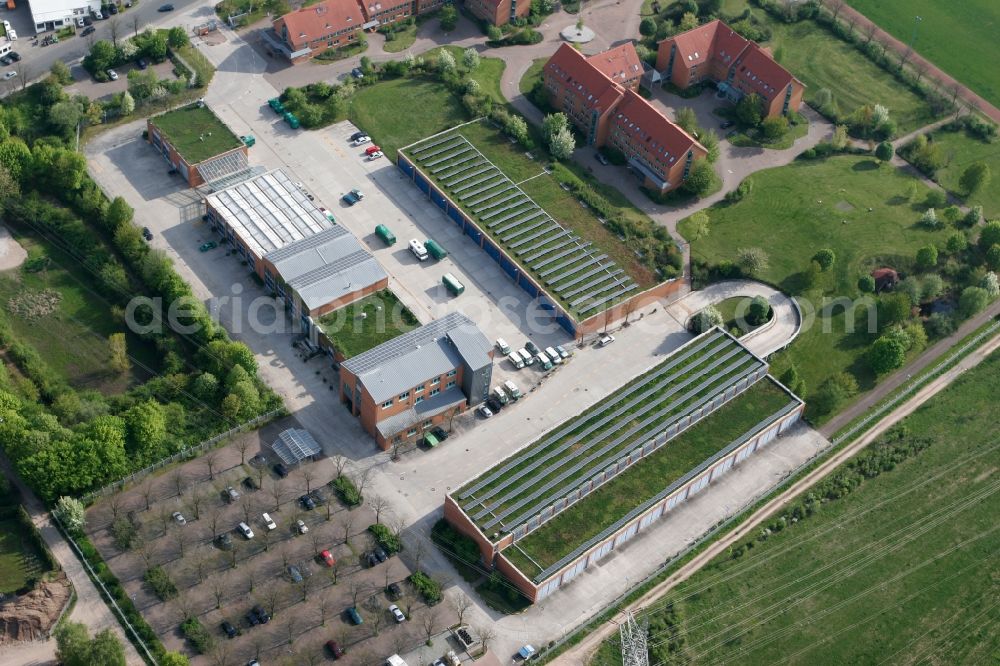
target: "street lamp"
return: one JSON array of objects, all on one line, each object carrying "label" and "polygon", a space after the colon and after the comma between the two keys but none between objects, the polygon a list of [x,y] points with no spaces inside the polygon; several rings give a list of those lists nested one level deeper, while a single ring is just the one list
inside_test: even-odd
[{"label": "street lamp", "polygon": [[915,20],[912,34],[910,44],[910,49],[914,45],[917,34],[917,29],[919,25],[923,20],[921,16],[915,16]]}]

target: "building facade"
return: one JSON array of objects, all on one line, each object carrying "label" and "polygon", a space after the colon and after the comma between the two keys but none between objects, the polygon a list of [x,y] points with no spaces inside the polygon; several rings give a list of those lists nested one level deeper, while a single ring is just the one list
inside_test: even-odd
[{"label": "building facade", "polygon": [[531,0],[466,0],[465,8],[478,18],[492,25],[501,26],[521,18],[525,18],[529,15],[531,7]]},{"label": "building facade", "polygon": [[230,161],[244,165],[248,162],[249,154],[248,147],[244,144],[208,159],[200,162],[191,162],[176,148],[164,132],[156,126],[156,118],[147,118],[147,132],[148,140],[171,167],[177,171],[190,187],[200,187],[207,182],[201,168],[208,163],[216,163]]},{"label": "building facade", "polygon": [[433,427],[446,423],[457,414],[484,401],[488,395],[492,376],[493,346],[471,320],[454,311],[426,325],[403,334],[340,364],[340,399],[383,450],[405,443],[417,442]]},{"label": "building facade", "polygon": [[29,5],[36,33],[40,33],[59,29],[66,26],[74,25],[77,19],[88,17],[95,11],[100,10],[102,5],[101,0],[29,0]]},{"label": "building facade", "polygon": [[272,30],[263,32],[266,43],[295,64],[307,61],[329,49],[343,48],[356,41],[366,22],[360,6],[357,0],[325,0],[317,4],[295,10],[276,19],[272,25]]},{"label": "building facade", "polygon": [[[571,46],[563,43],[543,68],[543,84],[552,106],[563,112],[583,135],[588,145],[597,147],[610,146],[624,155],[630,167],[642,177],[645,185],[660,192],[667,192],[681,185],[695,160],[707,156],[707,150],[695,139],[661,113],[635,91],[642,69],[634,49],[619,47],[609,56],[602,54],[586,58]],[[608,73],[622,80],[620,85]]]},{"label": "building facade", "polygon": [[757,93],[763,101],[763,113],[766,118],[799,111],[805,86],[788,71],[774,60],[771,54],[757,44],[741,36],[720,20],[716,20],[699,27],[663,40],[658,45],[656,69],[665,80],[683,90],[706,81],[714,82],[721,93],[735,103],[750,93]]}]

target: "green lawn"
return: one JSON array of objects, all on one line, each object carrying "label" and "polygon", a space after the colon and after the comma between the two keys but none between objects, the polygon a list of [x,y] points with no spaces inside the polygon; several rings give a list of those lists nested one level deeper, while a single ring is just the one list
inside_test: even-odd
[{"label": "green lawn", "polygon": [[0,593],[5,594],[12,593],[26,585],[29,578],[37,576],[45,571],[44,563],[34,547],[32,539],[24,533],[24,528],[16,518],[0,519]]},{"label": "green lawn", "polygon": [[196,103],[153,117],[154,124],[188,163],[195,164],[240,146],[240,140],[207,106],[199,107]]},{"label": "green lawn", "polygon": [[733,297],[720,302],[715,306],[723,317],[723,326],[727,331],[731,331],[735,328],[740,328],[740,337],[760,327],[749,324],[746,320],[747,313],[749,312],[749,305],[752,299],[748,297]]},{"label": "green lawn", "polygon": [[771,380],[759,382],[744,393],[674,439],[644,460],[634,465],[506,550],[504,554],[530,578],[541,572],[532,562],[536,562],[544,568],[550,566],[613,523],[663,490],[676,480],[750,430],[762,420],[788,404],[792,399]]},{"label": "green lawn", "polygon": [[[111,314],[108,303],[96,293],[92,274],[80,266],[75,259],[54,248],[23,234],[17,234],[17,239],[29,252],[31,257],[44,255],[52,260],[44,270],[29,272],[23,268],[0,272],[0,305],[4,310],[1,316],[8,321],[15,336],[35,349],[49,366],[77,388],[96,388],[109,395],[125,390],[131,383],[144,380],[148,374],[133,366],[133,370],[124,376],[113,375],[109,370],[110,353],[106,341],[112,333],[127,331],[123,321]],[[129,353],[151,367],[156,367],[156,353],[137,337],[129,335],[127,341]],[[15,307],[15,303],[34,301],[49,295],[56,297],[55,306],[38,312],[39,316],[26,316],[24,307]]]},{"label": "green lawn", "polygon": [[[501,78],[507,63],[502,59],[495,57],[486,57],[480,56],[480,66],[470,74],[470,78],[478,82],[483,92],[490,95],[495,101],[501,104],[507,104],[500,88]],[[448,50],[454,58],[460,70],[464,71],[463,56],[465,49],[455,46],[445,46],[432,49],[422,54],[425,58],[433,58],[442,49]]]},{"label": "green lawn", "polygon": [[[866,103],[879,103],[888,107],[897,124],[899,134],[904,134],[932,122],[935,118],[926,102],[864,56],[852,45],[838,38],[812,21],[785,24],[770,20],[773,36],[767,44],[779,57],[779,61],[807,86],[805,100],[810,103],[819,89],[830,89],[842,115],[847,115]],[[754,12],[760,19],[769,17],[762,11]]]},{"label": "green lawn", "polygon": [[[672,646],[677,663],[806,664],[992,664],[1000,653],[1000,560],[1000,539],[995,398],[1000,389],[1000,354],[995,353],[901,423],[903,444],[919,441],[930,446],[865,481],[854,467],[833,472],[856,488],[846,496],[821,503],[811,515],[763,539],[754,538],[754,547],[738,558],[722,554],[654,605],[648,619],[655,628],[648,643],[661,655]],[[615,640],[608,642],[591,662],[592,666],[611,666],[622,663]],[[670,643],[666,625],[673,625],[679,639]],[[892,442],[869,446],[877,452]]]},{"label": "green lawn", "polygon": [[532,61],[532,64],[519,82],[519,90],[524,95],[528,95],[542,79],[543,75],[544,66],[549,58],[539,58]]},{"label": "green lawn", "polygon": [[[936,0],[848,0],[848,3],[904,43],[910,43],[916,26],[916,38],[914,49],[993,104],[1000,105],[1000,41],[995,38],[1000,26],[1000,5],[994,0],[962,0],[958,2],[940,2]],[[922,20],[917,26],[915,16],[920,16]]]},{"label": "green lawn", "polygon": [[407,50],[414,44],[419,26],[419,21],[412,24],[405,24],[399,27],[392,33],[391,37],[387,35],[383,50],[389,53],[398,53]]},{"label": "green lawn", "polygon": [[318,324],[337,349],[347,358],[360,354],[419,326],[419,322],[409,309],[405,307],[391,291],[383,290],[339,309],[320,318]]},{"label": "green lawn", "polygon": [[[911,183],[917,183],[918,194],[914,201],[922,201],[928,189],[920,181],[898,169],[876,165],[874,159],[845,155],[824,160],[800,161],[784,167],[762,171],[753,175],[753,193],[735,205],[718,204],[707,210],[710,218],[709,235],[692,243],[693,258],[713,264],[735,260],[739,247],[763,247],[769,255],[769,267],[757,277],[797,297],[806,309],[823,306],[822,298],[858,297],[857,279],[879,262],[907,270],[917,249],[928,244],[942,245],[949,231],[931,232],[917,226],[919,214],[903,196]],[[849,332],[842,307],[833,315],[806,327],[791,347],[772,362],[779,370],[790,362],[796,365],[810,392],[816,390],[829,376],[846,371],[854,375],[863,391],[874,386],[875,378],[862,358],[871,340],[865,331]],[[817,287],[802,295],[802,277],[814,254],[821,248],[832,248],[837,260],[830,272],[822,275]],[[688,233],[686,220],[680,224],[681,233]]]},{"label": "green lawn", "polygon": [[937,171],[935,176],[940,184],[951,192],[964,199],[964,192],[958,183],[963,171],[972,163],[982,161],[989,165],[993,178],[990,184],[968,200],[967,204],[979,204],[983,206],[985,216],[990,219],[1000,216],[1000,148],[1000,142],[986,143],[969,135],[964,131],[937,131],[932,134],[933,140],[941,146],[947,166]]},{"label": "green lawn", "polygon": [[[390,161],[395,162],[397,149],[454,126],[468,118],[465,110],[457,99],[442,85],[432,80],[412,78],[400,78],[379,82],[375,85],[363,87],[351,98],[349,117],[353,123],[373,136]],[[420,113],[399,113],[400,108],[419,109]]]}]

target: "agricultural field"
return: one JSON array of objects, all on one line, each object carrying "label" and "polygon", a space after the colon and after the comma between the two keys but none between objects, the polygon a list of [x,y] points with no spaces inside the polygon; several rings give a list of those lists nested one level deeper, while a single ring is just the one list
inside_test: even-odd
[{"label": "agricultural field", "polygon": [[[1000,70],[996,65],[1000,60],[1000,45],[995,37],[1000,27],[1000,8],[994,0],[966,0],[944,3],[933,0],[847,0],[849,4],[902,42],[907,43],[916,35],[915,50],[953,77],[996,106],[1000,104]],[[922,20],[917,26],[915,16],[920,16]],[[975,45],[969,49],[960,45]]]},{"label": "agricultural field", "polygon": [[[1000,546],[1000,481],[997,476],[995,397],[1000,388],[1000,354],[996,353],[957,379],[955,383],[831,475],[747,541],[720,556],[651,607],[638,619],[650,621],[650,663],[775,663],[812,664],[906,663],[991,664],[1000,649],[1000,583],[996,576]],[[605,644],[591,661],[591,666],[613,666],[622,662],[616,639]]]},{"label": "agricultural field", "polygon": [[[963,130],[957,131],[937,130],[930,135],[933,141],[940,146],[946,165],[935,172],[935,178],[943,187],[964,200],[967,205],[982,205],[984,214],[987,219],[995,219],[1000,216],[1000,186],[996,183],[1000,176],[1000,141],[986,143],[970,135]],[[973,162],[984,162],[989,166],[994,178],[992,182],[972,197],[966,197],[959,183],[963,171]]]},{"label": "agricultural field", "polygon": [[[768,266],[755,277],[797,296],[800,303],[811,312],[824,307],[824,299],[859,297],[858,278],[884,263],[908,271],[918,248],[930,244],[943,245],[949,230],[927,230],[917,225],[928,188],[913,176],[865,157],[843,156],[820,160],[803,161],[753,174],[753,192],[735,205],[717,205],[707,210],[710,220],[708,235],[692,242],[692,259],[712,265],[735,261],[739,248],[763,247],[770,258]],[[837,373],[850,372],[864,391],[874,386],[876,378],[863,359],[872,338],[862,325],[853,331],[840,307],[804,329],[792,346],[772,361],[778,376],[788,364],[795,364],[810,393]],[[833,249],[836,262],[811,288],[804,283],[814,253],[823,248]],[[681,221],[680,233],[691,234],[687,221]]]}]

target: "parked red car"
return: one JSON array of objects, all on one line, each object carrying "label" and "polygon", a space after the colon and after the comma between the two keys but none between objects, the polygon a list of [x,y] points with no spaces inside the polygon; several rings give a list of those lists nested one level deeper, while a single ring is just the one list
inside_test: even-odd
[{"label": "parked red car", "polygon": [[373,144],[367,148],[366,147],[365,153],[366,155],[370,155],[381,150],[379,146]]}]

